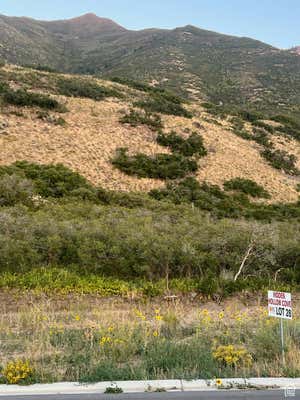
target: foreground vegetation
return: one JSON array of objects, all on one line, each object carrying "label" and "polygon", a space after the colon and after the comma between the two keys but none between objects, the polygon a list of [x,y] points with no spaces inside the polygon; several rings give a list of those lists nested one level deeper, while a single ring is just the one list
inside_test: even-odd
[{"label": "foreground vegetation", "polygon": [[105,302],[80,296],[52,301],[51,297],[44,301],[35,299],[35,306],[26,306],[26,296],[23,300],[24,304],[18,311],[7,315],[4,311],[0,318],[1,382],[25,384],[36,382],[74,381],[89,382],[140,379],[196,378],[213,379],[224,377],[299,376],[300,370],[299,348],[300,322],[299,315],[285,325],[286,339],[286,367],[282,365],[280,349],[278,320],[268,318],[266,307],[258,307],[246,308],[234,306],[232,301],[221,307],[215,306],[210,310],[190,304],[160,302],[159,306],[154,302],[146,304],[115,301]]},{"label": "foreground vegetation", "polygon": [[[275,280],[278,287],[297,288],[300,282],[299,267],[299,221],[290,217],[292,206],[258,205],[250,202],[245,193],[227,194],[217,187],[201,185],[192,178],[167,189],[151,192],[152,198],[146,195],[111,192],[92,186],[81,176],[60,165],[45,166],[19,162],[9,166],[0,168],[0,263],[2,287],[9,287],[45,289],[48,285],[52,289],[71,291],[79,290],[105,294],[115,291],[120,294],[136,291],[143,295],[153,296],[174,290],[183,292],[194,291],[209,295],[223,296],[248,288],[254,290],[263,289]],[[255,221],[255,216],[280,216],[281,221]],[[243,182],[243,190],[257,191],[260,187]],[[251,212],[247,219],[223,219],[228,215],[239,217]],[[235,279],[239,266],[243,265],[242,273]],[[295,213],[299,211],[299,205],[294,205]]]}]

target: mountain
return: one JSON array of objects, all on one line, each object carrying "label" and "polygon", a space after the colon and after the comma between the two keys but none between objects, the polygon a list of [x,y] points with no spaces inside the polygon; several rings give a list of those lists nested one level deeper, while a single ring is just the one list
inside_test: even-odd
[{"label": "mountain", "polygon": [[11,63],[23,65],[38,65],[50,67],[63,72],[96,74],[101,77],[120,76],[158,84],[192,99],[202,99],[240,106],[247,105],[257,109],[299,112],[300,94],[300,59],[295,52],[281,50],[253,39],[234,37],[204,30],[190,25],[170,30],[162,29],[147,29],[139,31],[127,30],[109,19],[100,18],[93,14],[87,14],[81,17],[59,21],[38,21],[31,19],[0,16],[0,57]]}]

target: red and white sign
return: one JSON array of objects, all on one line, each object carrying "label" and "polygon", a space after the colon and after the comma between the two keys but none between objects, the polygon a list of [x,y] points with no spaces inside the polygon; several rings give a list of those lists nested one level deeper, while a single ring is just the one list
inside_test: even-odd
[{"label": "red and white sign", "polygon": [[287,319],[292,319],[292,304],[291,293],[280,292],[276,291],[268,291],[268,312],[269,316],[278,318]]}]

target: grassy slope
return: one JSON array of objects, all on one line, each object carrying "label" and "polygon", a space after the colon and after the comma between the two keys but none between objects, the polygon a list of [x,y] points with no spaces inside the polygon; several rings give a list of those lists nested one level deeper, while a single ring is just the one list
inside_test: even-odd
[{"label": "grassy slope", "polygon": [[[123,174],[112,166],[110,161],[118,147],[129,147],[131,153],[142,152],[150,155],[158,153],[167,153],[169,150],[156,144],[156,133],[144,126],[133,127],[119,123],[119,119],[130,107],[131,103],[144,96],[143,93],[120,85],[98,80],[102,85],[115,87],[122,91],[124,97],[120,99],[110,98],[100,102],[88,99],[54,96],[66,105],[69,111],[62,115],[67,122],[66,126],[54,125],[37,117],[37,109],[28,108],[18,109],[12,106],[1,108],[1,120],[7,122],[8,126],[0,137],[1,148],[0,163],[5,165],[21,159],[42,163],[56,163],[61,162],[82,174],[93,183],[108,189],[131,191],[147,191],[165,185],[162,181],[145,178],[141,179]],[[199,161],[200,167],[196,177],[201,181],[222,185],[224,181],[237,177],[252,179],[266,188],[272,196],[271,201],[291,202],[297,200],[298,195],[296,189],[298,177],[291,177],[271,167],[260,155],[261,148],[254,142],[239,138],[230,131],[232,125],[226,120],[219,119],[218,124],[214,123],[211,118],[200,105],[195,103],[187,106],[193,113],[193,119],[170,116],[162,116],[166,132],[173,130],[186,137],[188,129],[197,131],[197,123],[201,124],[199,131],[203,137],[209,155]],[[44,92],[53,88],[53,81],[60,76],[40,72],[12,67],[7,67],[1,71],[2,79],[12,82],[10,86],[23,87]],[[272,140],[276,148],[286,149],[300,158],[300,147],[298,142],[292,139],[274,136]]]}]

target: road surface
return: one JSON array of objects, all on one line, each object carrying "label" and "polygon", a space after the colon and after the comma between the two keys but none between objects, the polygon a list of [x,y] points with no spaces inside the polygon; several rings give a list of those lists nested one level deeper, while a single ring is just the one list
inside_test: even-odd
[{"label": "road surface", "polygon": [[[0,393],[0,400],[215,400],[233,400],[238,399],[249,400],[253,399],[260,400],[282,400],[286,398],[283,390],[270,390],[268,391],[214,391],[196,392],[150,393],[128,394],[109,395],[101,394],[90,394],[82,395],[84,394],[68,395],[20,395],[16,396],[12,395],[8,396],[2,396]],[[296,397],[290,397],[291,399],[300,400],[300,390],[296,390]]]}]

